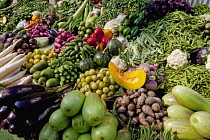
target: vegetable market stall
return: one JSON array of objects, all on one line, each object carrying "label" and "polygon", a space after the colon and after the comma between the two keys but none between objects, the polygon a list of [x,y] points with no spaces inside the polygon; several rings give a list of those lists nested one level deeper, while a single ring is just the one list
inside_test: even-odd
[{"label": "vegetable market stall", "polygon": [[78,0],[70,1],[62,0],[53,5],[46,1],[19,1],[14,4],[8,1],[0,10],[0,42],[1,46],[0,53],[0,83],[1,87],[0,94],[0,135],[4,136],[5,132],[9,139],[13,139],[66,140],[71,139],[86,140],[90,139],[97,140],[103,139],[116,140],[145,140],[150,139],[159,140],[210,139],[210,130],[208,121],[210,117],[210,95],[209,74],[210,55],[209,50],[210,40],[210,9],[207,4],[194,3],[193,7],[187,2],[179,0],[137,0],[125,1],[111,0],[107,1],[89,0],[82,1]]}]

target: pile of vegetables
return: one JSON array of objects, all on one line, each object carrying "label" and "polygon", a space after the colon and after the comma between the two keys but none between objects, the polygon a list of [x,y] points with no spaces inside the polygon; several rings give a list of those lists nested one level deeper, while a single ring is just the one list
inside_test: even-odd
[{"label": "pile of vegetables", "polygon": [[[83,1],[79,0],[70,1],[62,0],[53,5],[45,1],[31,1],[25,0],[17,3],[0,10],[0,53],[0,87],[4,86],[0,93],[0,128],[7,129],[10,133],[26,139],[52,140],[57,139],[91,139],[130,140],[163,139],[167,140],[209,138],[209,129],[203,130],[210,118],[209,101],[209,81],[210,57],[209,52],[210,8],[203,4],[195,4],[195,8],[180,0],[136,0],[126,1],[112,0],[108,1],[88,0]],[[178,133],[175,136],[175,129]]]},{"label": "pile of vegetables", "polygon": [[154,122],[154,128],[152,128],[156,131],[161,131],[161,130],[163,126],[163,122],[167,117],[167,113],[166,108],[163,107],[162,103],[160,98],[156,97],[156,96],[155,92],[154,92],[145,88],[140,88],[137,90],[126,90],[126,93],[123,93],[121,97],[116,98],[116,102],[115,104],[116,110],[118,113],[119,118],[126,124],[128,124],[132,126],[137,127],[139,124],[144,126],[148,126],[153,124]]}]

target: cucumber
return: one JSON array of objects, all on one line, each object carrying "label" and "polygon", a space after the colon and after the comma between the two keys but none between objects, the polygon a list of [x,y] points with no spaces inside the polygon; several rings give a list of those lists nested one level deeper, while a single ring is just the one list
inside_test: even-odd
[{"label": "cucumber", "polygon": [[197,132],[195,130],[190,124],[190,120],[188,119],[174,119],[170,118],[164,121],[164,130],[171,130],[172,135],[173,133],[177,133],[177,137],[182,140],[193,140],[205,138],[202,136]]},{"label": "cucumber", "polygon": [[210,112],[210,103],[207,99],[197,92],[190,88],[185,86],[179,85],[176,86],[172,88],[172,92],[171,92],[172,94],[179,103],[184,106],[194,111],[205,111]]},{"label": "cucumber", "polygon": [[169,106],[167,109],[168,116],[171,118],[178,119],[190,119],[190,117],[194,112],[191,110],[181,105],[171,105],[173,106]]}]

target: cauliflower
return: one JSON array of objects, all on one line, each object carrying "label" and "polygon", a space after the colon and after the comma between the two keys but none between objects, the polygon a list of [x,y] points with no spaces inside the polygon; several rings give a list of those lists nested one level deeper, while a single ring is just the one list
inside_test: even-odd
[{"label": "cauliflower", "polygon": [[33,10],[32,15],[37,15],[38,16],[42,13],[39,11],[34,11]]},{"label": "cauliflower", "polygon": [[181,67],[187,64],[188,62],[187,58],[187,54],[183,52],[179,49],[177,49],[173,51],[167,58],[167,62],[171,68],[176,69],[179,67]]},{"label": "cauliflower", "polygon": [[206,66],[205,64],[206,69],[210,70],[210,55],[208,55],[207,57]]},{"label": "cauliflower", "polygon": [[117,39],[121,42],[123,46],[128,47],[129,45],[129,43],[127,39],[121,36],[117,37]]},{"label": "cauliflower", "polygon": [[113,58],[112,57],[111,62],[112,62],[119,68],[124,69],[127,65],[123,59],[122,59],[118,56],[117,56]]},{"label": "cauliflower", "polygon": [[24,21],[19,22],[16,27],[17,28],[22,28],[23,29],[27,27],[28,26],[28,22],[26,20],[22,20]]}]

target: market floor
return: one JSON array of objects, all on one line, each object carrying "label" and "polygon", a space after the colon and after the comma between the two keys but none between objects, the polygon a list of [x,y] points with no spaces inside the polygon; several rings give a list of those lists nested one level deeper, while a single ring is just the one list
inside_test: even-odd
[{"label": "market floor", "polygon": [[25,140],[21,138],[19,138],[15,135],[13,135],[7,132],[7,130],[0,130],[0,140]]}]

